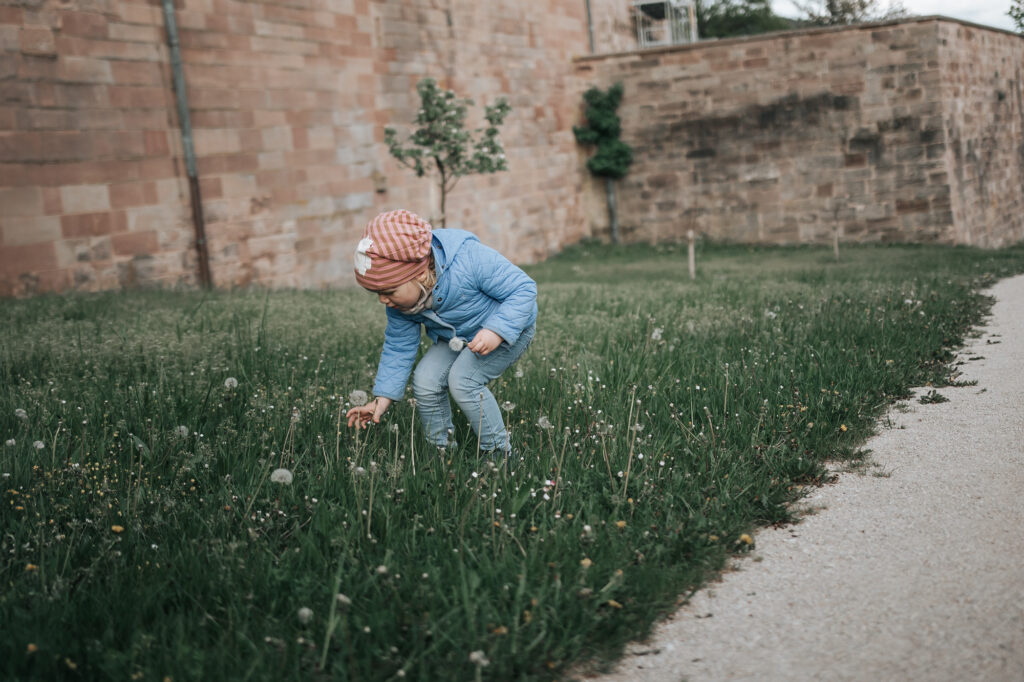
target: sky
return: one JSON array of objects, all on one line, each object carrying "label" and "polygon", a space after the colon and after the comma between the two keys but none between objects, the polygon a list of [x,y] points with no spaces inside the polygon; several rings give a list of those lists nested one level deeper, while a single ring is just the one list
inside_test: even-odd
[{"label": "sky", "polygon": [[[910,14],[922,16],[931,15],[940,15],[1007,30],[1015,30],[1012,21],[1006,13],[1012,0],[902,0],[902,4]],[[772,6],[775,13],[786,17],[796,17],[801,14],[794,6],[790,0],[772,0]],[[880,0],[880,6],[887,6],[887,0]]]}]

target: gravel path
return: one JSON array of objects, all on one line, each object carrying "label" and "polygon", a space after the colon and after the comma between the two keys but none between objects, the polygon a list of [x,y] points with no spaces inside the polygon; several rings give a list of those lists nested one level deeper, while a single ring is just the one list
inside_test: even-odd
[{"label": "gravel path", "polygon": [[837,484],[818,489],[806,504],[819,510],[794,526],[757,532],[755,550],[719,580],[698,593],[657,630],[649,641],[632,645],[614,674],[591,679],[618,681],[831,680],[1024,681],[1024,567],[1020,555],[1024,532],[1024,275],[999,282],[990,292],[998,300],[986,328],[960,352],[964,380],[978,380],[978,386],[939,389],[949,402],[921,405],[916,398],[890,414],[888,426],[866,444],[876,465],[861,473],[842,473]]}]

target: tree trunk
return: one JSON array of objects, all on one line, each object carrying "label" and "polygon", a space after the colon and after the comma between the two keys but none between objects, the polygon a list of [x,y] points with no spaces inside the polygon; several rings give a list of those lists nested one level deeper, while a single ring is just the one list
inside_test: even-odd
[{"label": "tree trunk", "polygon": [[441,201],[440,205],[441,213],[441,228],[446,228],[446,197],[447,191],[442,180],[441,189]]},{"label": "tree trunk", "polygon": [[619,230],[617,214],[617,208],[614,179],[610,178],[605,178],[605,184],[607,201],[610,224],[611,240],[613,244],[619,244]]}]

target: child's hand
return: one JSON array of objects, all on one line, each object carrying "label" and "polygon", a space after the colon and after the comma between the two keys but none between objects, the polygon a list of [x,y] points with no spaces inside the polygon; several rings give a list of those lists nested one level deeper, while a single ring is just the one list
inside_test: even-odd
[{"label": "child's hand", "polygon": [[493,331],[486,329],[481,329],[467,345],[467,348],[473,352],[482,355],[487,355],[494,350],[499,347],[502,341],[501,337]]},{"label": "child's hand", "polygon": [[377,397],[371,402],[365,405],[351,408],[346,414],[348,427],[358,426],[365,429],[371,420],[374,423],[379,423],[381,417],[386,411],[392,402],[389,398]]}]

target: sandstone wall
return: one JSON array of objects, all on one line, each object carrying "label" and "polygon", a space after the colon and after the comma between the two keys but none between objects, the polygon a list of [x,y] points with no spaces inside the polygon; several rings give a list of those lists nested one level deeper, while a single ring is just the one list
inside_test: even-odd
[{"label": "sandstone wall", "polygon": [[[621,80],[627,89],[622,107],[623,139],[635,146],[636,163],[619,187],[620,220],[629,239],[675,240],[690,229],[718,239],[780,243],[826,241],[837,227],[846,240],[1000,244],[1019,239],[1022,188],[1018,164],[1011,162],[1021,142],[1020,124],[1007,122],[1020,111],[1012,85],[1021,83],[1008,65],[1024,61],[1024,40],[1012,35],[936,17],[906,22],[793,32],[577,60],[579,75],[606,84]],[[601,185],[589,183],[590,228],[596,233],[606,229]],[[1000,69],[1004,98],[1000,101],[992,85],[978,86],[976,70]],[[977,163],[982,147],[991,150],[992,163]],[[982,221],[982,204],[992,217]]]},{"label": "sandstone wall", "polygon": [[997,247],[1024,240],[1024,79],[1024,39],[1013,35],[955,23],[940,23],[937,28],[940,41],[941,83],[945,105],[944,117],[951,196],[953,202],[957,242]]},{"label": "sandstone wall", "polygon": [[[538,9],[516,0],[286,0],[277,1],[177,0],[177,13],[214,279],[216,285],[331,286],[351,284],[351,252],[368,217],[398,206],[436,217],[439,199],[429,182],[394,164],[382,142],[385,124],[403,129],[416,107],[415,82],[428,75],[482,105],[506,94],[514,108],[502,131],[511,172],[463,180],[449,199],[449,226],[469,229],[519,262],[541,258],[583,235],[581,184],[585,179],[570,128],[579,113],[578,90],[570,59],[587,51],[585,7],[580,0],[555,0]],[[147,0],[10,0],[0,8],[0,296],[66,289],[95,290],[137,285],[194,284],[197,270],[190,205],[160,3]]]}]

